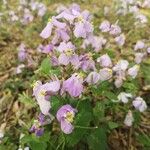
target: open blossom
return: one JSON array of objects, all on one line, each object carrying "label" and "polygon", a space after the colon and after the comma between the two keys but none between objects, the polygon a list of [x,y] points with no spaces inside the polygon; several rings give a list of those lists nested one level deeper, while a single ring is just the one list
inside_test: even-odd
[{"label": "open blossom", "polygon": [[102,81],[109,80],[112,76],[112,69],[107,68],[103,68],[102,70],[101,68],[99,72],[100,76],[100,80]]},{"label": "open blossom", "polygon": [[135,62],[138,64],[140,64],[142,61],[145,55],[145,53],[135,53]]},{"label": "open blossom", "polygon": [[86,38],[89,34],[93,32],[93,25],[89,22],[81,18],[81,20],[80,21],[75,23],[75,27],[74,32],[75,37],[80,38],[78,37]]},{"label": "open blossom", "polygon": [[95,63],[92,57],[92,54],[90,53],[86,53],[88,54],[80,55],[79,58],[80,64],[79,65],[79,69],[80,67],[83,71],[87,72],[89,70],[95,70],[96,68],[95,67]]},{"label": "open blossom", "polygon": [[116,24],[112,24],[109,32],[110,34],[115,36],[121,33],[121,28]]},{"label": "open blossom", "polygon": [[60,87],[60,84],[59,79],[58,81],[54,81],[44,84],[41,83],[41,81],[38,81],[34,84],[33,89],[33,94],[35,97],[37,101],[41,111],[44,115],[48,115],[49,113],[49,111],[51,107],[49,99],[51,95],[52,95],[59,91]]},{"label": "open blossom", "polygon": [[69,41],[70,38],[68,32],[66,28],[63,29],[59,28],[55,30],[55,32],[54,36],[52,40],[52,44],[54,44],[54,45],[60,42],[60,40],[65,42]]},{"label": "open blossom", "polygon": [[78,74],[74,73],[71,77],[63,82],[62,91],[62,92],[66,92],[65,91],[69,93],[72,97],[76,97],[80,96],[83,91],[83,84],[82,86],[83,82],[83,79],[80,74]]},{"label": "open blossom", "polygon": [[120,35],[115,38],[115,40],[117,44],[117,45],[122,46],[124,45],[125,41],[125,35],[123,34]]},{"label": "open blossom", "polygon": [[134,66],[128,69],[128,75],[129,75],[133,78],[135,78],[137,75],[140,67],[138,66],[140,65],[134,65]]},{"label": "open blossom", "polygon": [[100,74],[96,72],[91,72],[87,77],[85,80],[87,83],[92,84],[96,84],[100,79]]},{"label": "open blossom", "polygon": [[58,21],[55,17],[52,17],[52,19],[49,19],[49,21],[46,26],[42,31],[40,34],[41,37],[45,39],[46,39],[51,36],[52,30],[54,27],[61,28],[65,28],[66,26],[66,24]]},{"label": "open blossom", "polygon": [[64,105],[58,110],[56,115],[57,119],[60,123],[61,125],[61,129],[65,134],[69,134],[72,133],[72,132],[74,128],[74,126],[72,125],[75,115],[75,114],[77,111],[77,110],[73,108],[68,104],[67,104],[65,105]]},{"label": "open blossom", "polygon": [[70,42],[65,43],[67,42],[61,42],[59,46],[58,45],[57,50],[60,52],[64,52],[70,50],[71,51],[75,51],[75,46]]},{"label": "open blossom", "polygon": [[97,63],[98,61],[102,67],[112,67],[112,62],[108,54],[104,54],[106,55],[103,55],[97,59]]},{"label": "open blossom", "polygon": [[110,30],[110,28],[111,26],[109,21],[106,20],[104,21],[100,24],[99,29],[103,32],[109,32]]},{"label": "open blossom", "polygon": [[129,127],[132,126],[134,120],[132,112],[129,110],[125,118],[124,123],[125,125]]},{"label": "open blossom", "polygon": [[129,98],[132,98],[132,95],[129,93],[121,92],[118,96],[118,100],[123,102],[124,103],[128,103]]},{"label": "open blossom", "polygon": [[134,50],[137,51],[137,50],[145,48],[145,43],[143,41],[139,40],[138,42],[137,40],[135,47],[134,45]]},{"label": "open blossom", "polygon": [[87,48],[87,46],[91,45],[92,47],[93,49],[94,47],[94,51],[99,52],[106,43],[107,40],[105,39],[101,36],[96,36],[90,35],[92,36],[88,36],[88,38],[86,38],[83,42],[82,46],[81,47],[85,49]]},{"label": "open blossom", "polygon": [[126,60],[119,60],[115,66],[113,68],[114,71],[124,71],[128,68],[129,62]]},{"label": "open blossom", "polygon": [[57,49],[60,53],[60,55],[58,59],[59,63],[60,64],[65,65],[65,66],[69,64],[70,63],[76,68],[78,68],[79,64],[79,58],[77,54],[75,54],[75,47],[71,42],[65,43],[66,42],[61,42],[59,46],[58,48],[57,46]]},{"label": "open blossom", "polygon": [[135,108],[141,112],[145,111],[147,109],[147,105],[146,102],[142,99],[144,98],[138,97],[136,97],[134,101],[132,103]]}]

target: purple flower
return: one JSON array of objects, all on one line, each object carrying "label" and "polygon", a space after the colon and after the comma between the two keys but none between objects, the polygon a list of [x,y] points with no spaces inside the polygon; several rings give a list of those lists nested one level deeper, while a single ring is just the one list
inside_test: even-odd
[{"label": "purple flower", "polygon": [[92,47],[92,49],[93,47],[95,51],[98,52],[99,52],[106,43],[106,39],[105,39],[102,37],[100,37],[91,35],[89,36],[88,37],[88,38],[84,40],[81,47],[85,49],[86,49],[87,46],[91,45]]},{"label": "purple flower", "polygon": [[128,69],[128,75],[129,75],[133,78],[135,78],[137,75],[140,67],[138,66],[140,65],[134,65],[134,66]]},{"label": "purple flower", "polygon": [[31,13],[29,9],[25,8],[24,11],[24,15],[22,20],[21,21],[22,23],[26,25],[27,24],[33,21],[34,17]]},{"label": "purple flower", "polygon": [[104,54],[106,55],[103,55],[97,59],[97,63],[98,61],[102,67],[112,67],[112,62],[108,54]]},{"label": "purple flower", "polygon": [[116,24],[112,24],[109,32],[110,34],[115,36],[121,33],[121,28]]},{"label": "purple flower", "polygon": [[42,53],[46,53],[47,54],[51,52],[52,52],[53,48],[54,48],[53,44],[49,44],[45,46],[44,45],[42,52]]},{"label": "purple flower", "polygon": [[42,136],[44,132],[44,128],[42,128],[42,126],[38,120],[34,120],[34,122],[31,128],[30,127],[30,132],[34,132],[36,136]]},{"label": "purple flower", "polygon": [[117,71],[115,72],[121,71],[125,71],[128,67],[129,64],[127,60],[119,60],[115,66],[113,67],[113,71]]},{"label": "purple flower", "polygon": [[103,32],[109,32],[110,30],[110,28],[111,26],[109,21],[105,20],[106,21],[103,21],[99,27],[99,29]]},{"label": "purple flower", "polygon": [[70,51],[74,52],[75,51],[75,47],[71,42],[65,43],[67,42],[61,42],[60,44],[56,49],[60,52],[65,52]]},{"label": "purple flower", "polygon": [[80,96],[83,91],[83,84],[82,86],[83,80],[80,74],[75,74],[77,73],[74,74],[68,79],[63,82],[62,91],[62,93],[66,91],[67,92],[73,97],[77,97]]},{"label": "purple flower", "polygon": [[24,62],[27,57],[26,48],[25,50],[25,45],[22,43],[18,48],[18,57],[19,61],[23,62],[23,60]]},{"label": "purple flower", "polygon": [[137,40],[135,47],[134,45],[134,50],[137,51],[137,50],[145,48],[145,43],[143,41],[139,40],[138,42]]},{"label": "purple flower", "polygon": [[132,103],[135,108],[141,112],[145,111],[147,108],[146,102],[142,99],[144,98],[138,97],[136,97],[134,101]]},{"label": "purple flower", "polygon": [[79,58],[80,62],[80,66],[79,66],[82,70],[86,72],[86,71],[91,70],[95,70],[96,68],[95,67],[95,63],[92,58],[92,54],[90,53],[86,53],[88,54],[81,55]]},{"label": "purple flower", "polygon": [[75,22],[75,26],[74,33],[75,37],[80,38],[78,37],[86,38],[89,34],[93,32],[93,28],[92,24],[88,23],[90,22],[84,21],[80,21],[76,23]]},{"label": "purple flower", "polygon": [[115,40],[117,44],[117,45],[122,46],[124,45],[125,41],[125,36],[126,35],[122,34],[121,35],[116,37]]},{"label": "purple flower", "polygon": [[100,73],[99,71],[100,77],[101,82],[102,81],[109,80],[112,76],[112,70],[108,68],[107,68],[100,69]]},{"label": "purple flower", "polygon": [[73,108],[68,104],[67,105],[63,105],[57,112],[56,116],[58,121],[59,121],[61,125],[61,129],[65,134],[69,134],[72,133],[72,132],[74,128],[73,124],[72,126],[73,119],[74,121],[75,114],[77,111],[77,110]]},{"label": "purple flower", "polygon": [[90,22],[90,18],[91,19],[88,11],[83,11],[82,13],[75,11],[74,12],[75,17],[76,15],[77,22],[75,22],[75,26],[74,33],[75,37],[79,38],[80,37],[85,38],[92,33],[93,33],[93,26]]},{"label": "purple flower", "polygon": [[140,64],[142,61],[145,55],[145,53],[135,53],[135,62],[138,64]]},{"label": "purple flower", "polygon": [[70,38],[66,29],[62,29],[58,28],[57,30],[56,28],[55,34],[52,40],[52,42],[54,45],[58,43],[59,41],[60,43],[60,39],[61,40],[65,42],[69,41]]},{"label": "purple flower", "polygon": [[51,36],[52,31],[53,27],[61,28],[61,29],[66,27],[66,24],[64,23],[60,23],[62,22],[57,21],[55,17],[52,17],[52,19],[49,19],[49,21],[46,26],[41,33],[40,36],[45,39]]},{"label": "purple flower", "polygon": [[100,79],[100,77],[99,73],[95,72],[91,72],[87,77],[85,80],[87,83],[92,84],[96,84]]},{"label": "purple flower", "polygon": [[44,115],[49,115],[49,111],[51,107],[49,99],[51,95],[52,95],[59,91],[60,87],[60,81],[58,80],[59,81],[54,81],[41,85],[43,84],[39,81],[36,82],[33,87],[33,94],[35,97],[37,101],[41,111]]}]

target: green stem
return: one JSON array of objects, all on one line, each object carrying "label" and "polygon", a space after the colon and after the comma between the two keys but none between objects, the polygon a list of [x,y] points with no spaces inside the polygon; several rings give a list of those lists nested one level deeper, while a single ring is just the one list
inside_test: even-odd
[{"label": "green stem", "polygon": [[75,126],[76,128],[89,129],[97,129],[99,127],[95,126],[97,127],[89,127],[79,126]]}]

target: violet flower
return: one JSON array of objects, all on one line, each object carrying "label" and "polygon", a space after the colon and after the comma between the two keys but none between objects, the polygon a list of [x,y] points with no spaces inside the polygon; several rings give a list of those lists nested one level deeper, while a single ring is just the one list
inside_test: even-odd
[{"label": "violet flower", "polygon": [[142,61],[145,55],[145,53],[135,53],[135,59],[134,59],[137,64],[140,64]]},{"label": "violet flower", "polygon": [[33,94],[35,97],[37,101],[41,111],[44,115],[49,115],[49,111],[51,107],[49,99],[51,95],[52,95],[59,91],[60,87],[60,84],[59,79],[58,81],[54,81],[41,85],[43,84],[39,81],[36,82],[33,87]]},{"label": "violet flower", "polygon": [[96,72],[91,72],[87,77],[85,80],[87,83],[92,84],[96,84],[100,79],[100,74]]},{"label": "violet flower", "polygon": [[61,29],[66,27],[66,24],[58,21],[55,17],[52,17],[52,19],[49,19],[49,21],[46,26],[43,30],[40,35],[42,38],[46,39],[51,36],[52,30],[54,27],[61,28]]},{"label": "violet flower", "polygon": [[104,21],[100,24],[99,29],[103,32],[109,32],[110,30],[110,28],[111,26],[109,21],[106,20]]},{"label": "violet flower", "polygon": [[137,75],[140,68],[139,65],[134,65],[134,66],[128,69],[128,75],[129,75],[134,79]]},{"label": "violet flower", "polygon": [[110,34],[115,36],[121,33],[121,28],[116,24],[112,24],[109,32]]},{"label": "violet flower", "polygon": [[25,50],[25,45],[22,43],[18,48],[18,57],[19,61],[23,62],[23,60],[24,62],[27,57],[26,48]]},{"label": "violet flower", "polygon": [[72,132],[74,128],[74,126],[72,125],[75,115],[75,114],[77,111],[77,110],[73,108],[68,104],[67,104],[65,105],[64,105],[58,110],[56,115],[57,119],[60,123],[61,125],[61,129],[65,134],[69,134],[72,133]]},{"label": "violet flower", "polygon": [[97,59],[97,62],[101,63],[100,64],[100,66],[105,67],[112,67],[112,62],[108,54],[104,54],[106,55],[103,55]]},{"label": "violet flower", "polygon": [[80,63],[79,67],[85,72],[87,72],[89,70],[95,70],[96,68],[95,67],[95,63],[93,59],[92,58],[92,54],[91,53],[87,53],[87,54],[82,55],[79,57]]},{"label": "violet flower", "polygon": [[124,45],[125,41],[125,35],[123,34],[120,35],[115,38],[115,40],[117,44],[117,45],[122,46]]},{"label": "violet flower", "polygon": [[139,40],[138,42],[137,40],[135,47],[134,45],[134,50],[137,51],[137,50],[145,48],[145,43],[143,41]]},{"label": "violet flower", "polygon": [[75,74],[77,73],[74,74],[69,78],[63,82],[62,91],[62,93],[66,91],[67,92],[68,92],[70,96],[75,97],[76,97],[80,96],[83,91],[83,84],[82,86],[83,82],[83,79],[80,74]]},{"label": "violet flower", "polygon": [[138,97],[136,97],[134,101],[132,103],[135,108],[141,112],[145,111],[147,108],[146,102],[142,99],[144,98]]},{"label": "violet flower", "polygon": [[112,69],[106,68],[100,69],[100,73],[99,71],[100,76],[100,80],[103,81],[109,80],[112,76]]}]

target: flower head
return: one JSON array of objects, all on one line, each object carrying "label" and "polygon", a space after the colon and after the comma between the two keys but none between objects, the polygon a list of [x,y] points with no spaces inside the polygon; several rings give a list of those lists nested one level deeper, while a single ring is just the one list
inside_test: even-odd
[{"label": "flower head", "polygon": [[73,108],[69,105],[68,104],[63,106],[57,111],[57,116],[56,114],[57,119],[60,123],[61,125],[61,129],[65,134],[69,134],[73,131],[74,127],[72,124],[73,120],[74,120],[75,114],[77,111],[77,110]]},{"label": "flower head", "polygon": [[129,127],[133,125],[132,124],[134,120],[133,116],[131,111],[129,110],[125,118],[124,123],[125,125]]},{"label": "flower head", "polygon": [[146,102],[142,99],[144,98],[138,97],[136,97],[134,101],[132,103],[135,108],[141,112],[145,111],[147,108]]},{"label": "flower head", "polygon": [[132,96],[130,93],[121,92],[118,96],[118,100],[123,102],[124,103],[128,103],[128,99],[133,97]]}]

